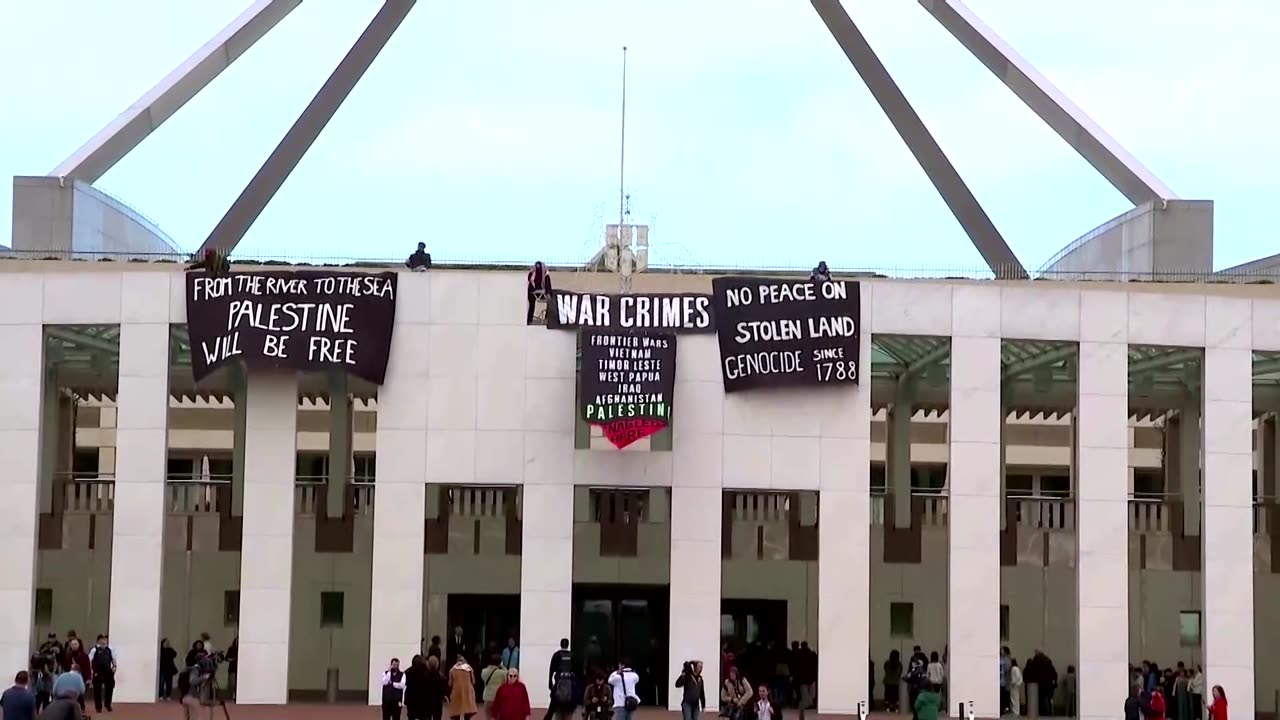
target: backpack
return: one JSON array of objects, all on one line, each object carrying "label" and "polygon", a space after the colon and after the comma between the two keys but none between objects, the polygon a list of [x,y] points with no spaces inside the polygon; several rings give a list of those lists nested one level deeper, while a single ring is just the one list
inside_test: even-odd
[{"label": "backpack", "polygon": [[572,705],[573,701],[573,678],[571,674],[563,673],[558,674],[554,685],[553,696],[556,703],[562,706]]},{"label": "backpack", "polygon": [[94,675],[106,675],[112,673],[113,656],[110,647],[99,647],[95,650],[93,659],[91,663]]}]

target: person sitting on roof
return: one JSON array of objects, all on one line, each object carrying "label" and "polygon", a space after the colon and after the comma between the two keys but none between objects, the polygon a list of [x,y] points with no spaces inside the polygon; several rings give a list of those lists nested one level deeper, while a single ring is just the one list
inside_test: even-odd
[{"label": "person sitting on roof", "polygon": [[810,280],[812,282],[829,282],[832,280],[831,275],[826,262],[821,260],[816,267],[812,270]]},{"label": "person sitting on roof", "polygon": [[193,258],[193,260],[187,269],[188,271],[203,270],[209,274],[215,276],[229,273],[230,269],[230,264],[227,256],[211,248],[205,250],[203,258]]},{"label": "person sitting on roof", "polygon": [[415,272],[422,272],[432,267],[432,259],[430,254],[425,251],[425,243],[419,242],[416,250],[407,260],[405,265]]},{"label": "person sitting on roof", "polygon": [[553,288],[550,273],[546,269],[542,261],[537,261],[527,274],[527,324],[534,324],[535,305],[537,301],[548,302]]}]

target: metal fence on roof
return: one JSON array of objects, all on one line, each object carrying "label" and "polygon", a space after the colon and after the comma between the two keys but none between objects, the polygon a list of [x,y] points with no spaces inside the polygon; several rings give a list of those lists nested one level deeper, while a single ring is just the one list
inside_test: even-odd
[{"label": "metal fence on roof", "polygon": [[[1149,271],[1048,271],[1035,274],[1030,281],[1119,281],[1187,283],[1272,283],[1280,280],[1280,268],[1236,269],[1214,273],[1200,269]],[[831,272],[837,276],[918,279],[987,280],[996,275],[986,265],[908,264],[843,265],[829,261]],[[230,258],[233,263],[248,264],[335,267],[403,267],[405,259],[374,255],[318,255],[295,251],[279,252],[234,252]],[[192,260],[190,256],[178,253],[88,252],[61,250],[6,250],[0,251],[0,259],[96,262],[186,263]],[[591,258],[585,255],[574,257],[499,257],[445,253],[433,254],[433,265],[445,268],[478,269],[526,268],[540,259],[552,270],[581,270]],[[808,275],[813,263],[740,264],[730,263],[695,263],[670,264],[658,262],[649,266],[649,273],[721,274],[740,273],[791,273]]]}]

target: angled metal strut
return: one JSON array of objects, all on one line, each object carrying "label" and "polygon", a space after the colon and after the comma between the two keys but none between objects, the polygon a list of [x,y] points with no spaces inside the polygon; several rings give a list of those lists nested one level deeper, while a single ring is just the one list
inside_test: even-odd
[{"label": "angled metal strut", "polygon": [[812,5],[945,202],[997,278],[1024,279],[1029,277],[1027,272],[954,167],[862,34],[838,0],[812,0]]},{"label": "angled metal strut", "polygon": [[1176,199],[1177,195],[1089,117],[959,0],[919,0],[920,4],[973,55],[1111,184],[1136,206],[1147,202]]},{"label": "angled metal strut", "polygon": [[301,0],[257,0],[239,16],[52,171],[50,176],[94,183],[136,147],[301,4]]},{"label": "angled metal strut", "polygon": [[201,246],[199,255],[211,249],[225,254],[234,249],[274,196],[399,27],[417,0],[385,0],[384,4],[280,142]]}]

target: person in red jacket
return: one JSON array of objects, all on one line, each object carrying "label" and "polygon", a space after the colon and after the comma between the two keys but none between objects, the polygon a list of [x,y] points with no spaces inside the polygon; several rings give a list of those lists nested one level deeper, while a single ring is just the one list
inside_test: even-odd
[{"label": "person in red jacket", "polygon": [[1220,685],[1214,685],[1211,691],[1212,703],[1207,705],[1209,720],[1228,720],[1228,703],[1227,698],[1223,689]]},{"label": "person in red jacket", "polygon": [[490,716],[492,720],[528,720],[531,715],[531,707],[527,687],[519,680],[519,669],[511,669],[508,673],[506,682],[499,687],[494,699]]},{"label": "person in red jacket", "polygon": [[1149,710],[1146,714],[1146,720],[1165,720],[1166,714],[1166,704],[1162,693],[1159,689],[1152,691],[1149,703]]}]

